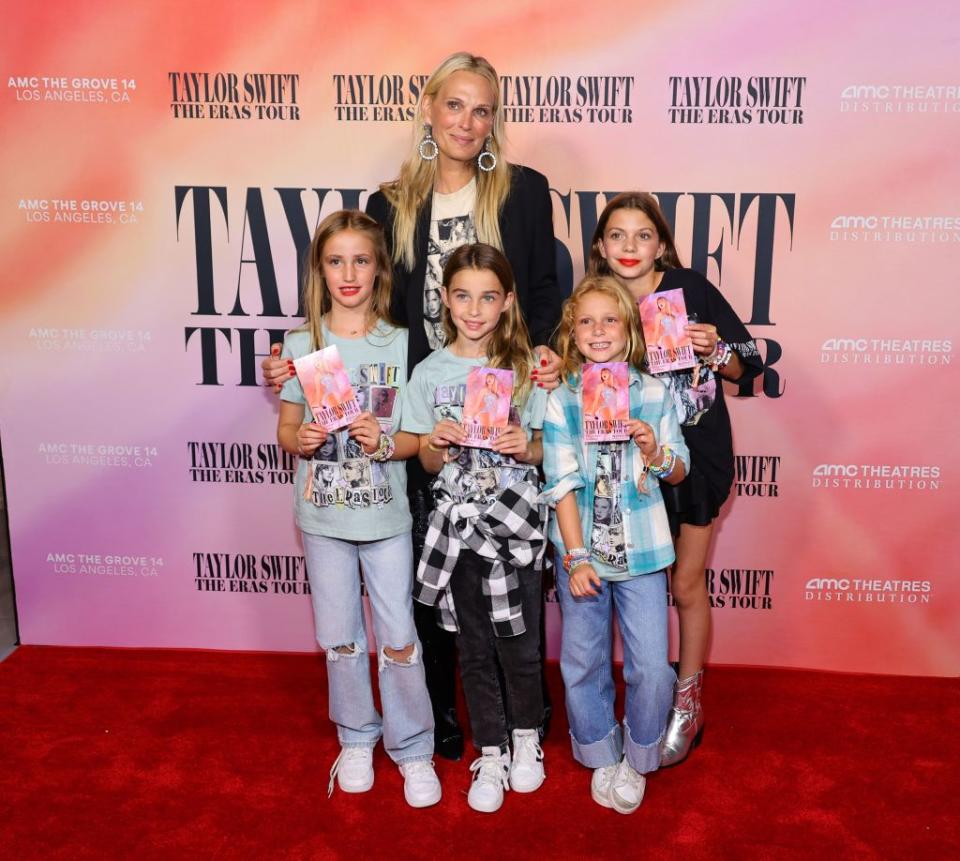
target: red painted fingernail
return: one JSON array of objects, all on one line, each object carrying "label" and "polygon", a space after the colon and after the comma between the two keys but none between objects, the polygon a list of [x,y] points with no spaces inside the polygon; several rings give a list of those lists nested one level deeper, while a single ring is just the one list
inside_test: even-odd
[{"label": "red painted fingernail", "polygon": [[296,372],[294,370],[290,370],[289,374],[291,378],[296,376]]},{"label": "red painted fingernail", "polygon": [[278,345],[275,345],[271,346],[271,354],[275,356],[279,356],[280,352],[280,346]]},{"label": "red painted fingernail", "polygon": [[541,367],[546,367],[548,363],[549,362],[545,359],[541,359],[540,363]]},{"label": "red painted fingernail", "polygon": [[538,387],[543,388],[545,384],[537,382]]}]

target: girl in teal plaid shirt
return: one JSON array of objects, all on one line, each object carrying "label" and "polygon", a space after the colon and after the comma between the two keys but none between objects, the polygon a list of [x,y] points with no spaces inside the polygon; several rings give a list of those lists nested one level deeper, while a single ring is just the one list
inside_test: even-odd
[{"label": "girl in teal plaid shirt", "polygon": [[[645,787],[645,775],[659,767],[659,745],[671,704],[675,676],[667,661],[666,567],[674,561],[673,542],[658,483],[682,481],[690,458],[668,392],[661,382],[640,371],[645,351],[636,304],[615,278],[589,276],[580,283],[564,306],[558,337],[563,383],[550,394],[544,425],[544,469],[548,483],[542,497],[557,509],[549,535],[565,564],[557,570],[557,594],[563,616],[561,662],[575,760],[594,770],[590,789],[595,802],[628,814],[640,807]],[[581,371],[583,363],[627,362],[629,366],[629,441],[584,444]],[[615,690],[612,673],[612,618],[615,611],[622,636],[626,692],[624,724],[621,728],[614,715]]]}]

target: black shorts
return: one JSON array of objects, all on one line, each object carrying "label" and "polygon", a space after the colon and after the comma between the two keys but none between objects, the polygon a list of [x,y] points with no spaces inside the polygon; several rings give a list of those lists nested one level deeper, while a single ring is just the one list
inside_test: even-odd
[{"label": "black shorts", "polygon": [[660,486],[673,536],[679,534],[681,523],[699,526],[708,526],[719,514],[719,510],[726,498],[726,494],[721,498],[695,463],[692,463],[690,471],[679,485],[672,485],[662,482]]}]

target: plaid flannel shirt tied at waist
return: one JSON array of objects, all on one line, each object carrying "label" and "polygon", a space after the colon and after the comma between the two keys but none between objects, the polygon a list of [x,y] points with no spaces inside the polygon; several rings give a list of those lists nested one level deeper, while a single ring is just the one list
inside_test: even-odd
[{"label": "plaid flannel shirt tied at waist", "polygon": [[419,562],[413,596],[419,603],[437,607],[440,627],[457,633],[459,629],[450,583],[461,549],[468,548],[491,563],[490,569],[483,582],[483,593],[489,605],[488,612],[497,637],[515,636],[526,632],[520,605],[518,569],[534,565],[541,571],[546,543],[547,506],[538,502],[538,488],[530,482],[517,482],[502,490],[492,502],[483,504],[455,499],[445,488],[435,486],[436,506],[429,519],[423,554]]}]

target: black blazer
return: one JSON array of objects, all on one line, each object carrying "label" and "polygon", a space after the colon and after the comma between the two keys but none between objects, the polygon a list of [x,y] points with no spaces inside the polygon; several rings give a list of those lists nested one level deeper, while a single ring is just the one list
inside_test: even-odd
[{"label": "black blazer", "polygon": [[[519,302],[529,329],[533,345],[549,344],[559,320],[561,304],[557,282],[551,199],[546,178],[532,169],[513,165],[510,192],[499,217],[504,252],[513,270]],[[428,198],[418,215],[415,237],[416,262],[411,272],[402,264],[394,264],[393,277],[392,311],[397,321],[409,327],[408,373],[431,352],[423,325],[423,295],[432,198]],[[393,252],[393,228],[394,210],[381,191],[376,191],[367,201],[366,212],[383,226],[391,256]]]}]

